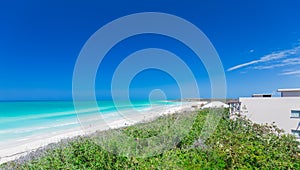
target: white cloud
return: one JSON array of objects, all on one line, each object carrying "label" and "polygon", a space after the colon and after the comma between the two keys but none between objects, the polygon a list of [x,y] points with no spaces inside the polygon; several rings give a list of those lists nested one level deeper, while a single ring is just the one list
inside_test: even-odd
[{"label": "white cloud", "polygon": [[296,75],[300,76],[300,70],[296,70],[294,71],[287,71],[280,74],[281,75]]},{"label": "white cloud", "polygon": [[[291,65],[300,65],[300,60],[299,56],[297,57],[293,56],[300,52],[300,46],[298,46],[296,47],[291,49],[274,52],[266,55],[257,60],[255,60],[241,64],[232,67],[228,69],[227,70],[227,71],[231,71],[242,68],[249,67],[249,66],[256,65],[256,66],[250,68],[255,69],[269,69]],[[295,57],[293,58],[288,58],[290,57]]]},{"label": "white cloud", "polygon": [[237,69],[251,65],[256,63],[261,62],[259,60],[256,60],[252,61],[242,64],[232,67],[226,70],[229,71],[236,70]]},{"label": "white cloud", "polygon": [[300,65],[300,58],[290,58],[282,60],[272,63],[266,63],[269,65],[264,65],[252,67],[254,69],[260,70],[267,69],[271,69],[280,67],[289,66],[296,65]]},{"label": "white cloud", "polygon": [[300,58],[288,58],[290,59],[283,60],[282,63],[285,63],[289,65],[296,65],[300,64]]}]

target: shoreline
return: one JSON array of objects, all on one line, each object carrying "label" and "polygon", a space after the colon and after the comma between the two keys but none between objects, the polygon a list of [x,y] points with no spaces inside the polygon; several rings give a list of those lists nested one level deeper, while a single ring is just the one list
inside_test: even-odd
[{"label": "shoreline", "polygon": [[181,105],[158,106],[153,109],[146,108],[146,109],[138,113],[143,113],[141,114],[129,114],[125,117],[113,120],[104,121],[97,124],[87,124],[89,125],[84,127],[80,122],[78,122],[79,126],[73,129],[59,132],[54,132],[47,134],[36,136],[27,141],[16,141],[11,143],[7,146],[0,148],[0,164],[15,160],[25,156],[40,149],[47,148],[47,146],[53,144],[57,144],[63,140],[67,140],[78,137],[83,136],[87,136],[92,134],[96,132],[99,132],[111,129],[115,129],[133,125],[138,123],[142,123],[153,120],[159,117],[164,115],[173,114],[178,112],[191,111],[195,110],[194,106],[200,106],[203,102],[196,101],[192,102],[182,102]]}]

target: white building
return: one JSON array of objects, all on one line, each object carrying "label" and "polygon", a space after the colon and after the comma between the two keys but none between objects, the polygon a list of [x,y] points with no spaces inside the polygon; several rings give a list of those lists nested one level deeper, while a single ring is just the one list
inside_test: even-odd
[{"label": "white building", "polygon": [[279,128],[283,129],[287,133],[294,134],[299,140],[300,138],[300,89],[279,89],[278,92],[281,92],[281,97],[272,97],[268,95],[254,95],[254,97],[242,97],[238,99],[241,104],[240,109],[241,114],[245,115],[251,120],[256,123],[263,124],[267,123],[270,124],[274,122]]},{"label": "white building", "polygon": [[201,107],[201,109],[212,108],[227,108],[230,106],[222,102],[218,101],[213,101]]},{"label": "white building", "polygon": [[300,97],[300,88],[296,88],[294,89],[278,89],[278,92],[281,92],[281,97]]}]

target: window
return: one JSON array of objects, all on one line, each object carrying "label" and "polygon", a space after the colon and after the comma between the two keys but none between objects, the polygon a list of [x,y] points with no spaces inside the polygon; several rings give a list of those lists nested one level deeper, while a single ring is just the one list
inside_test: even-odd
[{"label": "window", "polygon": [[299,139],[300,137],[300,130],[291,130],[291,132],[294,136],[295,134],[295,137]]},{"label": "window", "polygon": [[291,113],[291,118],[300,118],[300,110],[292,110]]}]

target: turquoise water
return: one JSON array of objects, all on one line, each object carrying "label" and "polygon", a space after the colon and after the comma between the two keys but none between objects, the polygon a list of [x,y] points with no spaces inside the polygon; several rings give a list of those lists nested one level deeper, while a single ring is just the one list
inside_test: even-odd
[{"label": "turquoise water", "polygon": [[[0,102],[0,143],[9,140],[21,140],[27,138],[31,136],[49,132],[72,129],[79,126],[77,115],[75,111],[74,106],[72,101],[28,101],[24,102]],[[105,114],[109,117],[112,113],[116,112],[116,107],[112,101],[98,101],[98,107],[92,108],[90,102],[84,102],[80,103],[80,110],[76,110],[78,114],[84,114],[90,116],[102,114]],[[154,105],[168,105],[173,104],[173,102],[161,101],[157,101],[149,103],[148,101],[136,101],[131,104],[126,103],[122,103],[118,105],[118,109],[142,109],[147,108]]]}]

